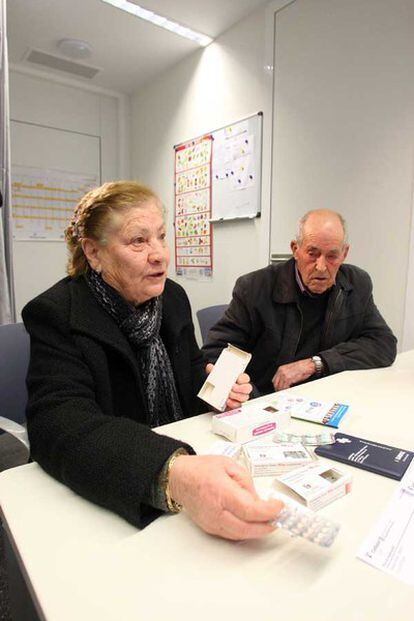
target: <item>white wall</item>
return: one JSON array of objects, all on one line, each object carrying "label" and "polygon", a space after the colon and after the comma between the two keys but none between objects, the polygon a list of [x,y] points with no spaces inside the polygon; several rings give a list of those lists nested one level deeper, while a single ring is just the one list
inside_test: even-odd
[{"label": "white wall", "polygon": [[[10,71],[10,106],[12,123],[11,144],[12,164],[56,168],[70,172],[94,173],[100,169],[102,181],[112,179],[129,174],[127,168],[127,157],[123,156],[120,141],[120,129],[127,121],[121,117],[126,115],[125,103],[121,98],[87,90],[70,83],[59,83],[53,77],[49,79],[15,71]],[[14,269],[17,313],[19,313],[26,302],[65,275],[66,249],[64,242],[14,241]],[[60,133],[52,130],[62,130],[60,139],[53,140],[45,139],[46,133],[58,138]],[[100,155],[92,143],[100,144]],[[53,128],[45,131],[44,127]],[[86,133],[91,139],[85,138]]]},{"label": "white wall", "polygon": [[[349,223],[352,246],[349,260],[369,270],[374,280],[376,301],[398,336],[402,334],[410,237],[414,126],[414,82],[412,75],[414,52],[414,2],[403,0],[296,0],[277,13],[274,108],[272,74],[265,69],[273,52],[273,12],[287,3],[274,1],[230,29],[207,48],[192,55],[136,93],[132,100],[132,176],[153,186],[168,207],[169,243],[173,250],[174,145],[262,110],[264,114],[262,217],[256,220],[214,224],[214,275],[211,283],[178,279],[188,291],[194,311],[207,305],[229,301],[236,276],[268,264],[270,241],[270,203],[272,199],[272,252],[287,252],[297,216],[312,207],[327,205],[343,212]],[[11,73],[11,117],[89,132],[100,136],[107,126],[114,137],[120,126],[108,100],[103,96]],[[43,244],[16,243],[16,277],[22,284],[36,253],[45,252],[41,265],[51,283],[63,269],[62,245],[42,251]],[[126,175],[115,144],[103,154],[104,179]],[[19,305],[27,298],[28,287],[23,283]],[[173,260],[169,274],[175,278]],[[124,122],[123,140],[128,133]]]},{"label": "white wall", "polygon": [[413,177],[414,115],[414,1],[401,0],[297,0],[276,14],[274,162],[273,174],[274,188],[272,211],[272,252],[282,252],[286,250],[298,217],[311,208],[328,207],[341,211],[348,221],[351,245],[348,261],[366,269],[373,277],[376,302],[398,337],[402,336],[409,247]]},{"label": "white wall", "polygon": [[[269,263],[270,210],[272,217],[271,251],[286,254],[299,216],[308,209],[326,206],[342,211],[349,222],[351,245],[349,261],[367,269],[373,278],[377,304],[400,339],[403,329],[410,233],[414,127],[414,82],[412,75],[414,52],[414,3],[406,0],[297,0],[278,11],[283,3],[273,2],[234,27],[209,47],[187,59],[136,94],[133,100],[133,174],[150,184],[158,191],[169,208],[169,238],[173,249],[173,145],[263,109],[264,116],[263,192],[262,218],[251,222],[231,222],[214,225],[214,277],[210,283],[179,280],[189,293],[194,311],[206,305],[228,301],[236,276]],[[267,40],[276,10],[276,28],[274,106],[271,99],[272,77],[263,67],[270,62]]]},{"label": "white wall", "polygon": [[238,120],[262,110],[264,114],[264,140],[262,206],[262,217],[254,220],[231,221],[213,224],[213,251],[214,271],[212,281],[200,282],[175,277],[172,257],[170,275],[184,286],[190,297],[194,313],[200,307],[229,301],[236,277],[267,264],[269,253],[269,226],[271,119],[271,74],[265,70],[267,29],[266,12],[263,8],[232,28],[207,48],[186,59],[135,95],[132,101],[132,171],[135,176],[149,184],[158,192],[168,208],[168,225],[170,248],[174,249],[173,226],[174,182],[174,145]]}]

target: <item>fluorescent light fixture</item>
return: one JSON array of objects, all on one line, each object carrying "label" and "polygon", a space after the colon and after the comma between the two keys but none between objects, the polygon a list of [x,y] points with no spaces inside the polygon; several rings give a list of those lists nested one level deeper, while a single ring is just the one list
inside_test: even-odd
[{"label": "fluorescent light fixture", "polygon": [[210,44],[213,40],[211,37],[195,31],[178,23],[168,19],[127,0],[101,0],[104,2],[154,24],[175,33],[180,36],[184,37],[193,41],[204,47]]}]

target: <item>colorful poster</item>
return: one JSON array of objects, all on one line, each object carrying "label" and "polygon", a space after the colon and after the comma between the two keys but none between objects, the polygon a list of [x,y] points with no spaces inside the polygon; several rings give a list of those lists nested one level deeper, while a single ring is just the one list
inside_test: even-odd
[{"label": "colorful poster", "polygon": [[47,170],[39,168],[15,165],[12,170],[12,197],[13,235],[15,240],[64,240],[64,231],[72,216],[74,208],[84,194],[93,187],[99,184],[98,177],[54,170]]},{"label": "colorful poster", "polygon": [[175,147],[175,246],[176,274],[188,278],[201,280],[212,278],[212,245],[211,216],[211,177],[212,137],[208,135]]}]

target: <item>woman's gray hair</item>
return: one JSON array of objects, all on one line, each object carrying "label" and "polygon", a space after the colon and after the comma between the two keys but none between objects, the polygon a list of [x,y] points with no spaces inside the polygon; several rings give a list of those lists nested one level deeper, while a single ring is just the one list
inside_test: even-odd
[{"label": "woman's gray hair", "polygon": [[[303,215],[298,221],[296,239],[297,244],[300,246],[303,240],[303,235],[304,227],[309,217],[314,213],[320,210],[310,210]],[[348,243],[348,234],[346,222],[342,215],[338,212],[332,211],[331,213],[337,216],[340,222],[343,229],[344,235],[344,245]]]}]

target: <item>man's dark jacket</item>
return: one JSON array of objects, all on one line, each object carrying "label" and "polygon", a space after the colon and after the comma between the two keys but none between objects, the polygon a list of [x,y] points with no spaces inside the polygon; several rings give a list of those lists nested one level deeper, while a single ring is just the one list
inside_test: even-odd
[{"label": "man's dark jacket", "polygon": [[[29,303],[23,311],[23,318],[31,339],[31,356],[27,380],[29,395],[27,418],[32,457],[49,473],[84,497],[121,515],[136,526],[141,526],[160,514],[143,502],[153,481],[169,456],[178,448],[183,446],[192,451],[185,443],[155,433],[148,426],[149,419],[142,381],[134,351],[109,314],[96,302],[83,277],[76,279],[65,278]],[[163,313],[161,335],[170,358],[184,415],[188,417],[200,412],[201,404],[195,397],[205,378],[203,357],[195,341],[190,306],[185,292],[177,283],[167,280],[163,296]]]},{"label": "man's dark jacket", "polygon": [[[272,380],[278,366],[298,360],[297,352],[302,326],[302,315],[298,301],[300,293],[295,277],[294,258],[286,262],[270,266],[240,277],[235,284],[232,301],[221,320],[212,328],[203,349],[208,359],[214,362],[224,347],[230,343],[253,354],[247,372],[259,392],[265,394],[273,391]],[[330,293],[324,322],[321,333],[320,350],[313,353],[322,357],[327,375],[346,370],[364,369],[391,365],[396,355],[396,339],[373,302],[371,278],[364,270],[344,263],[338,271],[335,285]]]}]

